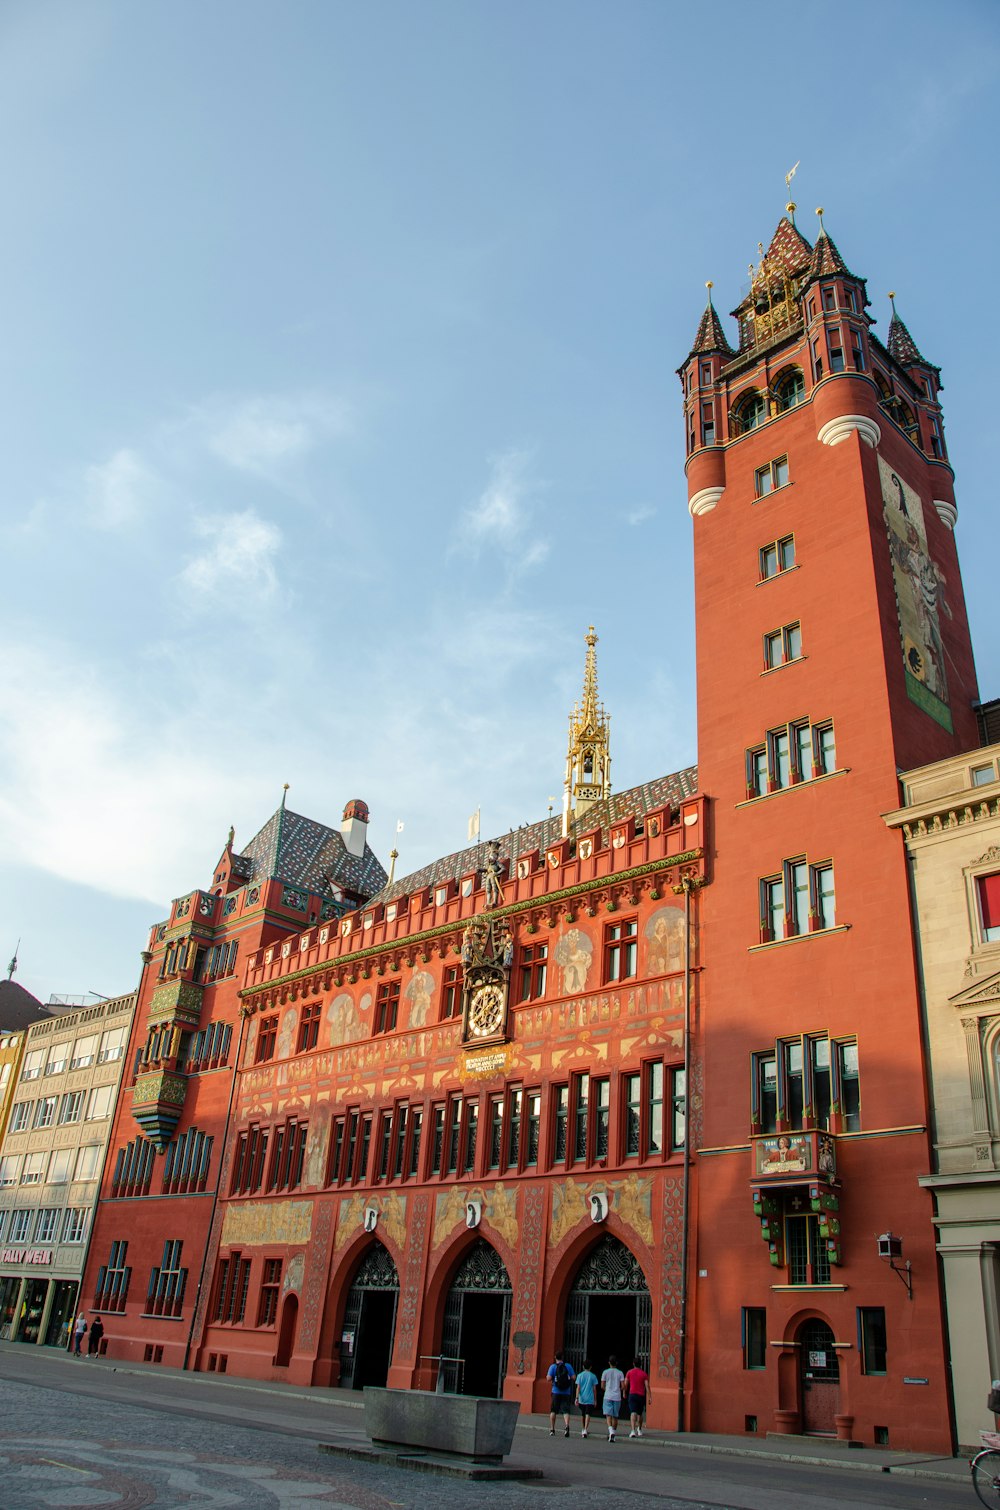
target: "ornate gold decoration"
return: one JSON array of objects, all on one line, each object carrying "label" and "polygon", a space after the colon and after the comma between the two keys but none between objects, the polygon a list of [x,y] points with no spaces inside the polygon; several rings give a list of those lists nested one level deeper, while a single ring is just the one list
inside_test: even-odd
[{"label": "ornate gold decoration", "polygon": [[568,836],[571,818],[578,825],[593,806],[611,795],[610,719],[598,697],[596,658],[597,635],[592,624],[585,638],[587,646],[582,701],[574,706],[569,718],[569,737],[564,787],[563,836]]},{"label": "ornate gold decoration", "polygon": [[274,1244],[304,1245],[309,1242],[312,1231],[313,1201],[295,1201],[272,1204],[259,1202],[231,1204],[227,1208],[220,1240],[222,1245],[256,1246]]}]

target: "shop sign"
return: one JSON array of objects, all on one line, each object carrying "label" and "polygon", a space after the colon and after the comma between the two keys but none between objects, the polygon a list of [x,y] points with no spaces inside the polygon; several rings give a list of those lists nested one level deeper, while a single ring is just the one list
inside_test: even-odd
[{"label": "shop sign", "polygon": [[52,1263],[52,1251],[43,1249],[28,1250],[8,1248],[4,1250],[0,1259],[3,1263],[22,1264],[34,1264],[47,1265]]}]

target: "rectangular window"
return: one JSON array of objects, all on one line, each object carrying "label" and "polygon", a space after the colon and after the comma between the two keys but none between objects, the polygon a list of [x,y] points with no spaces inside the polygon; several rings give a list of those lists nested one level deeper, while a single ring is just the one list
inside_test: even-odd
[{"label": "rectangular window", "polygon": [[612,983],[634,977],[636,973],[637,957],[637,919],[630,919],[622,922],[607,925],[605,929],[605,982]]},{"label": "rectangular window", "polygon": [[835,926],[835,897],[834,874],[832,865],[811,866],[812,896],[812,911],[815,929],[829,928]]},{"label": "rectangular window", "polygon": [[766,1365],[766,1310],[762,1307],[742,1307],[742,1333],[743,1365],[744,1369],[764,1369]]},{"label": "rectangular window", "polygon": [[1000,872],[976,877],[976,890],[979,905],[983,942],[1000,942]]},{"label": "rectangular window", "polygon": [[823,1240],[820,1236],[818,1219],[814,1214],[789,1216],[785,1218],[786,1249],[790,1284],[828,1284],[830,1280],[830,1263]]},{"label": "rectangular window", "polygon": [[517,1170],[519,1166],[521,1149],[521,1132],[523,1093],[522,1089],[514,1089],[509,1092],[505,1168]]},{"label": "rectangular window", "polygon": [[587,1162],[589,1088],[589,1075],[582,1074],[574,1077],[573,1116],[573,1162]]},{"label": "rectangular window", "polygon": [[846,1132],[859,1131],[861,1127],[859,1069],[858,1048],[856,1042],[837,1042],[836,1047],[837,1085],[839,1095],[842,1130]]},{"label": "rectangular window", "polygon": [[781,876],[765,877],[760,882],[761,942],[771,942],[835,926],[835,893],[833,864],[828,861],[812,865],[804,859],[784,861]]},{"label": "rectangular window", "polygon": [[81,1120],[83,1113],[84,1091],[80,1090],[66,1094],[62,1097],[58,1119],[60,1125],[75,1123]]},{"label": "rectangular window", "polygon": [[857,371],[862,372],[866,371],[866,363],[863,342],[860,334],[856,329],[851,329],[850,336],[853,366]]},{"label": "rectangular window", "polygon": [[41,1076],[45,1058],[45,1050],[34,1050],[24,1055],[20,1079],[26,1081],[36,1079]]},{"label": "rectangular window", "polygon": [[671,1089],[671,1152],[682,1152],[685,1144],[686,1132],[686,1072],[682,1067],[671,1071],[670,1079]]},{"label": "rectangular window", "polygon": [[18,1184],[22,1162],[23,1155],[7,1155],[0,1158],[0,1187]]},{"label": "rectangular window", "polygon": [[48,1155],[43,1151],[26,1153],[22,1167],[20,1183],[25,1185],[40,1184],[44,1176]]},{"label": "rectangular window", "polygon": [[783,456],[772,461],[755,471],[755,496],[761,498],[788,484],[789,479],[789,469],[787,456]]},{"label": "rectangular window", "polygon": [[55,1120],[56,1110],[58,1098],[54,1096],[48,1096],[40,1099],[35,1103],[35,1110],[32,1124],[34,1129],[45,1128],[52,1126]]},{"label": "rectangular window", "polygon": [[944,457],[944,445],[940,425],[937,419],[932,417],[929,421],[930,440],[932,455],[936,458],[940,459]]},{"label": "rectangular window", "polygon": [[790,569],[795,563],[795,551],[794,536],[790,535],[771,542],[759,550],[759,568],[761,581],[768,580]]},{"label": "rectangular window", "polygon": [[663,1126],[664,1102],[664,1085],[663,1064],[656,1062],[646,1066],[646,1154],[651,1156],[664,1154]]},{"label": "rectangular window", "polygon": [[400,980],[384,981],[377,986],[376,1000],[375,1033],[380,1034],[394,1031],[397,1022],[400,993]]},{"label": "rectangular window", "polygon": [[503,1146],[503,1116],[504,1102],[502,1096],[492,1096],[490,1100],[489,1107],[490,1113],[488,1166],[489,1170],[499,1170],[501,1165]]},{"label": "rectangular window", "polygon": [[711,383],[712,379],[712,373],[711,364],[703,361],[700,365],[700,381],[702,385],[707,385]]},{"label": "rectangular window", "polygon": [[467,1174],[474,1173],[476,1165],[477,1142],[479,1109],[478,1101],[468,1100],[465,1104],[465,1118],[463,1172]]},{"label": "rectangular window", "polygon": [[978,787],[988,785],[996,779],[995,766],[991,764],[973,767],[970,772],[971,785]]},{"label": "rectangular window", "polygon": [[765,795],[769,789],[768,754],[765,747],[761,746],[747,752],[747,783],[749,796],[758,796]]},{"label": "rectangular window", "polygon": [[763,941],[772,941],[785,938],[785,895],[783,877],[767,877],[760,882],[761,904],[761,936]]},{"label": "rectangular window", "polygon": [[443,986],[443,1003],[442,1018],[447,1019],[453,1019],[458,1017],[461,1012],[463,980],[461,965],[447,966],[444,971]]},{"label": "rectangular window", "polygon": [[788,728],[773,731],[768,735],[769,775],[769,786],[773,789],[783,789],[790,785],[792,772],[790,739]]},{"label": "rectangular window", "polygon": [[49,1051],[46,1065],[45,1074],[50,1075],[64,1072],[68,1062],[70,1044],[66,1041],[52,1046]]},{"label": "rectangular window", "polygon": [[257,1322],[257,1327],[272,1327],[276,1325],[280,1292],[282,1259],[264,1259]]},{"label": "rectangular window", "polygon": [[823,358],[821,354],[818,340],[814,339],[810,341],[810,350],[812,361],[814,380],[818,382],[821,378],[823,374]]},{"label": "rectangular window", "polygon": [[519,1000],[523,1001],[539,999],[544,996],[546,987],[548,946],[544,944],[522,947],[520,966],[520,993]]},{"label": "rectangular window", "polygon": [[713,403],[702,403],[702,445],[710,446],[715,444],[715,428],[714,407]]},{"label": "rectangular window", "polygon": [[813,727],[813,775],[831,774],[836,768],[836,756],[834,730],[831,723]]},{"label": "rectangular window", "polygon": [[317,1046],[321,1011],[321,1003],[315,1002],[303,1006],[300,1016],[297,1045],[297,1053],[307,1052]]},{"label": "rectangular window", "polygon": [[447,1173],[457,1173],[459,1164],[462,1113],[463,1103],[460,1097],[455,1096],[450,1099],[449,1108],[447,1165]]},{"label": "rectangular window", "polygon": [[824,311],[833,311],[837,309],[836,291],[833,286],[827,286],[822,288],[822,306]]},{"label": "rectangular window", "polygon": [[525,1142],[524,1167],[537,1167],[539,1161],[541,1118],[541,1094],[537,1091],[526,1092],[526,1123],[524,1131]]},{"label": "rectangular window", "polygon": [[799,1039],[782,1044],[782,1081],[783,1103],[781,1107],[782,1125],[795,1130],[801,1130],[803,1125],[804,1094],[803,1047]]},{"label": "rectangular window", "polygon": [[71,1208],[66,1209],[64,1220],[62,1242],[69,1244],[77,1244],[84,1242],[87,1226],[87,1208]]},{"label": "rectangular window", "polygon": [[784,626],[764,636],[764,666],[768,670],[800,658],[802,654],[801,624],[796,622]]},{"label": "rectangular window", "polygon": [[73,1150],[68,1148],[53,1151],[49,1159],[47,1178],[48,1184],[61,1184],[69,1181],[73,1160]]},{"label": "rectangular window", "polygon": [[89,1144],[78,1149],[73,1178],[77,1181],[83,1181],[96,1179],[100,1171],[101,1155],[101,1144]]},{"label": "rectangular window", "polygon": [[829,1130],[831,1123],[832,1101],[832,1082],[830,1048],[829,1040],[824,1037],[808,1039],[811,1082],[811,1097],[816,1126],[821,1129]]},{"label": "rectangular window", "polygon": [[423,1108],[412,1108],[411,1121],[410,1146],[408,1168],[410,1176],[418,1176],[420,1168],[420,1157],[423,1115]]},{"label": "rectangular window", "polygon": [[101,1037],[100,1047],[98,1055],[98,1063],[115,1062],[123,1056],[128,1035],[128,1026],[122,1026],[105,1031]]},{"label": "rectangular window", "polygon": [[366,1112],[361,1119],[359,1144],[357,1158],[357,1162],[353,1178],[354,1183],[358,1183],[364,1180],[367,1174],[373,1121],[372,1114]]},{"label": "rectangular window", "polygon": [[845,370],[845,363],[841,329],[838,325],[829,329],[828,333],[830,372],[839,372]]},{"label": "rectangular window", "polygon": [[95,1034],[76,1039],[74,1046],[70,1064],[71,1071],[87,1067],[93,1063],[97,1050],[99,1035]]},{"label": "rectangular window", "polygon": [[388,1177],[392,1130],[392,1113],[383,1110],[379,1118],[379,1128],[377,1145],[378,1149],[376,1171],[376,1178],[384,1181]]},{"label": "rectangular window", "polygon": [[641,1145],[641,1077],[638,1073],[623,1075],[622,1082],[624,1117],[624,1149],[626,1157],[638,1155]]},{"label": "rectangular window", "polygon": [[273,1059],[276,1046],[278,1027],[278,1016],[277,1014],[261,1018],[259,1025],[254,1063],[261,1063]]},{"label": "rectangular window", "polygon": [[14,1243],[26,1242],[28,1237],[32,1218],[34,1214],[33,1208],[24,1208],[14,1212],[13,1219],[11,1224],[10,1241]]},{"label": "rectangular window", "polygon": [[23,1101],[15,1104],[12,1110],[9,1131],[15,1133],[24,1130],[28,1125],[30,1119],[31,1109],[34,1103],[30,1101]]},{"label": "rectangular window", "polygon": [[778,1106],[777,1083],[777,1059],[774,1052],[754,1055],[755,1072],[754,1087],[754,1122],[761,1132],[774,1133],[777,1129],[777,1110]]},{"label": "rectangular window", "polygon": [[432,1107],[433,1127],[433,1139],[431,1157],[431,1172],[437,1174],[442,1171],[444,1140],[445,1108],[441,1105]]},{"label": "rectangular window", "polygon": [[605,1079],[591,1081],[590,1104],[594,1133],[593,1159],[598,1160],[606,1159],[609,1151],[610,1137],[610,1081]]},{"label": "rectangular window", "polygon": [[869,1375],[884,1375],[887,1371],[887,1346],[885,1312],[884,1307],[857,1307],[857,1330],[862,1373]]},{"label": "rectangular window", "polygon": [[566,1085],[553,1087],[553,1163],[561,1163],[566,1160],[567,1152],[569,1089]]},{"label": "rectangular window", "polygon": [[110,1116],[113,1104],[115,1086],[111,1085],[93,1087],[89,1095],[86,1113],[86,1120],[99,1120]]},{"label": "rectangular window", "polygon": [[183,1300],[187,1281],[187,1269],[181,1267],[182,1240],[170,1240],[165,1242],[160,1266],[151,1268],[144,1314],[160,1316],[181,1317]]},{"label": "rectangular window", "polygon": [[393,1127],[394,1141],[392,1156],[392,1164],[393,1178],[401,1179],[404,1172],[407,1139],[409,1131],[409,1108],[405,1104],[396,1108]]},{"label": "rectangular window", "polygon": [[250,1260],[243,1258],[240,1252],[235,1252],[220,1262],[214,1321],[226,1324],[240,1324],[244,1321],[251,1267]]}]

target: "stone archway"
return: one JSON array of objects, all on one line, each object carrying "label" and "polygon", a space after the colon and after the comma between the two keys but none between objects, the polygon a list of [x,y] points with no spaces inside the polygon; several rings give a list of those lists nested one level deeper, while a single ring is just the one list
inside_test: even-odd
[{"label": "stone archway", "polygon": [[511,1320],[512,1287],[508,1272],[499,1254],[485,1239],[479,1238],[460,1260],[445,1301],[440,1350],[443,1359],[463,1360],[461,1366],[443,1365],[445,1386],[450,1392],[501,1398],[506,1374]]},{"label": "stone archway", "polygon": [[840,1410],[839,1362],[833,1332],[829,1325],[818,1317],[812,1317],[802,1324],[797,1334],[801,1399],[801,1429],[805,1434],[835,1436],[837,1432],[836,1418]]},{"label": "stone archway", "polygon": [[590,1359],[599,1376],[612,1353],[625,1371],[637,1356],[649,1366],[652,1330],[651,1299],[645,1275],[638,1261],[624,1243],[606,1232],[581,1261],[567,1297],[562,1344],[569,1362],[579,1371],[586,1357]]},{"label": "stone archway", "polygon": [[395,1263],[384,1245],[376,1240],[364,1252],[346,1299],[340,1341],[341,1372],[340,1383],[343,1388],[360,1389],[367,1385],[385,1386],[392,1353],[399,1293],[399,1278]]}]

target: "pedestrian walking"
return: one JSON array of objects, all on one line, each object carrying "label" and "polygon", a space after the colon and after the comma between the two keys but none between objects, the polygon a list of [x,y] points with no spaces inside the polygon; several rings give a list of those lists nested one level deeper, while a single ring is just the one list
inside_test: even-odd
[{"label": "pedestrian walking", "polygon": [[641,1438],[648,1398],[651,1394],[649,1377],[643,1368],[640,1359],[636,1358],[632,1366],[625,1376],[625,1383],[631,1422],[630,1438]]},{"label": "pedestrian walking", "polygon": [[576,1377],[576,1401],[581,1413],[582,1421],[581,1438],[588,1438],[591,1415],[596,1408],[598,1381],[589,1359],[584,1362],[583,1369]]},{"label": "pedestrian walking", "polygon": [[81,1356],[81,1350],[84,1337],[88,1329],[88,1325],[84,1314],[81,1310],[74,1323],[73,1342],[73,1350],[74,1356]]},{"label": "pedestrian walking", "polygon": [[616,1439],[617,1425],[622,1403],[622,1393],[625,1380],[625,1376],[617,1366],[616,1355],[609,1355],[608,1366],[602,1374],[601,1381],[604,1392],[604,1411],[608,1432],[608,1441],[613,1443]]},{"label": "pedestrian walking", "polygon": [[104,1326],[99,1314],[91,1324],[88,1341],[88,1356],[98,1356],[100,1349],[100,1344],[104,1334]]},{"label": "pedestrian walking", "polygon": [[550,1437],[555,1435],[556,1415],[562,1412],[564,1421],[564,1437],[570,1437],[570,1413],[573,1397],[573,1390],[575,1374],[571,1366],[565,1361],[563,1351],[558,1351],[547,1372],[547,1376],[551,1382]]}]

